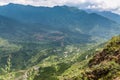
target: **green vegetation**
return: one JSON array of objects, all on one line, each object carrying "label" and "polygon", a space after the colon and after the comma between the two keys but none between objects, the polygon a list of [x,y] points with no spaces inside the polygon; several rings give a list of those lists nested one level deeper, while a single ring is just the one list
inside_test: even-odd
[{"label": "green vegetation", "polygon": [[87,69],[83,72],[84,76],[82,77],[88,80],[90,79],[91,80],[119,80],[120,78],[120,62],[119,64],[120,59],[119,54],[120,56],[120,36],[116,36],[114,37],[109,41],[108,42],[105,47],[102,51],[96,54],[95,55],[92,59],[91,58],[88,64],[88,68],[85,68]]},{"label": "green vegetation", "polygon": [[56,6],[51,8],[47,7],[37,7],[26,5],[26,6],[18,4],[9,4],[4,6],[0,6],[0,80],[110,80],[120,80],[120,43],[120,37],[116,36],[106,43],[105,41],[109,39],[110,37],[115,35],[120,34],[120,24],[106,17],[101,16],[96,13],[87,13],[86,11],[71,7],[65,6]]},{"label": "green vegetation", "polygon": [[[0,70],[0,79],[3,80],[49,80],[95,80],[106,80],[111,79],[109,80],[119,79],[120,71],[120,56],[119,58],[120,47],[119,42],[120,44],[120,37],[118,36],[119,37],[116,36],[106,43],[100,44],[95,43],[77,44],[71,45],[73,44],[61,46],[52,45],[46,46],[49,44],[45,43],[28,43],[14,42],[10,42],[1,38],[0,40],[1,52],[0,56],[1,62],[0,60],[1,65]],[[105,46],[103,49],[103,45],[105,44]],[[17,57],[16,55],[17,53]]]},{"label": "green vegetation", "polygon": [[[74,65],[77,63],[83,65],[84,68],[83,62],[80,62],[86,60],[87,60],[88,63],[88,58],[93,54],[91,53],[88,55],[89,50],[90,52],[94,51],[96,46],[100,44],[93,45],[93,43],[85,44],[73,44],[61,46],[52,45],[52,42],[50,45],[50,42],[48,47],[48,43],[32,43],[20,42],[8,41],[4,39],[1,38],[1,54],[1,64],[0,79],[5,80],[14,80],[18,79],[19,80],[24,78],[28,80],[37,80],[42,79],[40,80],[46,79],[46,80],[50,79],[53,80],[58,80],[64,78],[72,69],[75,69]],[[3,48],[8,49],[8,51],[2,51],[5,49],[2,49]],[[81,67],[82,70],[82,67],[83,66],[80,66],[76,68],[76,69]],[[4,55],[2,52],[5,52]],[[70,67],[73,65],[73,68]]]}]

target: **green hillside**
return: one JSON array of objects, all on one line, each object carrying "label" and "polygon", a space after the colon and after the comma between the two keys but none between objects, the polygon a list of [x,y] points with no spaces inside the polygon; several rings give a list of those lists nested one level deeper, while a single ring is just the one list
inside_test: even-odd
[{"label": "green hillside", "polygon": [[[120,41],[120,36],[116,36],[120,34],[120,26],[119,22],[96,13],[88,13],[84,10],[79,9],[74,7],[65,6],[45,7],[38,7],[27,5],[15,4],[11,4],[0,6],[0,80],[119,80],[120,78]],[[108,41],[113,35],[114,37],[110,40]]]},{"label": "green hillside", "polygon": [[[21,65],[20,63],[19,66],[24,66],[24,68],[20,69],[16,66],[16,70],[14,66],[14,68],[12,68],[13,64],[12,63],[14,62],[14,64],[17,60],[22,59],[20,56],[14,61],[12,61],[13,58],[11,58],[14,54],[9,55],[6,59],[7,59],[6,62],[5,67],[1,68],[1,74],[0,79],[3,80],[44,80],[109,80],[119,79],[120,77],[120,73],[119,56],[120,44],[119,46],[120,41],[120,37],[119,36],[115,36],[117,37],[114,37],[106,43],[100,45],[88,44],[82,46],[76,45],[70,45],[63,48],[61,47],[55,47],[53,50],[52,48],[46,49],[42,49],[40,53],[34,54],[31,58],[27,58],[29,59],[27,63],[26,61],[26,66],[23,64],[25,64],[24,61]],[[2,39],[1,40],[1,47],[3,43],[5,43],[12,47],[11,49],[15,47],[17,50],[18,51],[23,47],[19,46],[16,47],[15,44],[11,44],[6,41]],[[12,53],[16,52],[15,50],[14,52],[10,52]],[[3,46],[5,47],[4,44]],[[103,46],[104,44],[104,48]],[[82,47],[84,46],[84,48]],[[91,49],[90,47],[91,45]],[[95,46],[92,46],[93,45]],[[30,64],[27,64],[28,63]]]},{"label": "green hillside", "polygon": [[[93,53],[88,54],[89,51],[93,51],[95,48],[95,46],[100,45],[95,43],[85,44],[72,44],[61,47],[61,46],[52,45],[52,44],[48,46],[48,44],[43,43],[20,43],[10,42],[6,40],[1,38],[0,42],[1,50],[0,55],[1,53],[0,60],[0,66],[1,64],[0,73],[1,76],[0,79],[6,80],[4,79],[11,80],[16,80],[18,79],[15,79],[19,77],[23,79],[26,74],[30,77],[25,77],[28,78],[33,77],[29,75],[36,74],[35,75],[33,78],[35,77],[35,80],[39,79],[39,77],[41,77],[36,75],[37,74],[39,74],[39,71],[43,70],[45,72],[40,73],[43,74],[41,78],[40,79],[43,80],[44,78],[47,79],[52,79],[54,78],[59,79],[59,77],[62,78],[62,74],[68,69],[75,63],[79,61],[80,62],[86,59],[87,59],[87,55],[89,58]],[[13,75],[13,77],[10,76]],[[52,69],[53,71],[50,70]],[[54,76],[53,74],[54,71]],[[29,73],[30,71],[30,74]],[[8,77],[5,77],[6,76]]]}]

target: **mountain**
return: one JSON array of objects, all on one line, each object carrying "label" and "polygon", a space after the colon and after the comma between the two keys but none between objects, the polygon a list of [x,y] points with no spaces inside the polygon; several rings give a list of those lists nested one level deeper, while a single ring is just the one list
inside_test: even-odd
[{"label": "mountain", "polygon": [[98,14],[99,14],[112,20],[117,21],[115,22],[120,23],[120,15],[114,13],[107,11],[109,12],[105,11],[103,12],[98,12]]},{"label": "mountain", "polygon": [[89,10],[85,10],[89,13],[96,13],[105,17],[114,21],[118,23],[120,23],[120,15],[109,11],[98,11],[87,9]]},{"label": "mountain", "polygon": [[[2,6],[0,8],[0,15],[1,15],[12,18],[19,21],[23,22],[27,24],[34,25],[34,26],[37,25],[37,26],[42,25],[46,26],[47,30],[50,29],[59,31],[60,29],[63,33],[70,32],[76,32],[84,34],[88,34],[92,36],[96,36],[101,37],[106,39],[109,38],[113,35],[115,35],[119,33],[119,24],[114,21],[100,15],[96,13],[88,13],[83,10],[78,9],[73,7],[61,6],[56,6],[52,8],[46,7],[36,7],[28,5],[24,6],[25,5],[13,4],[12,3],[4,6]],[[99,33],[104,33],[104,35],[102,34]],[[106,29],[110,28],[109,29],[109,30]]]},{"label": "mountain", "polygon": [[[69,30],[70,29],[67,29],[63,30],[65,29],[57,30],[59,29],[50,28],[50,26],[39,24],[32,24],[24,23],[20,21],[7,17],[3,16],[0,16],[0,32],[1,36],[0,37],[7,39],[10,41],[17,42],[43,42],[54,43],[58,44],[57,43],[59,44],[62,43],[62,42],[66,44],[73,43],[78,43],[91,42],[90,37],[90,35],[77,32]],[[79,36],[81,37],[76,37]],[[72,37],[69,37],[70,36]],[[74,39],[76,40],[73,40]]]}]

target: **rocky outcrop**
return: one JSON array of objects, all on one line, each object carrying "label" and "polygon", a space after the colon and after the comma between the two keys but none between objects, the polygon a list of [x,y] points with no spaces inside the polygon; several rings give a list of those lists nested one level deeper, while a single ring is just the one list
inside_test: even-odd
[{"label": "rocky outcrop", "polygon": [[103,80],[109,80],[107,79],[111,80],[115,80],[119,78],[120,72],[120,36],[116,37],[114,37],[110,40],[102,51],[97,53],[89,62],[88,64],[89,68],[88,69],[90,70],[86,71],[85,70],[84,77],[87,77],[88,80],[100,80],[98,79]]},{"label": "rocky outcrop", "polygon": [[106,47],[104,48],[102,52],[97,53],[93,58],[93,60],[92,58],[89,62],[89,67],[92,67],[94,65],[100,64],[101,62],[106,60],[109,61],[116,60],[114,61],[120,64],[120,37],[113,37],[108,43]]}]

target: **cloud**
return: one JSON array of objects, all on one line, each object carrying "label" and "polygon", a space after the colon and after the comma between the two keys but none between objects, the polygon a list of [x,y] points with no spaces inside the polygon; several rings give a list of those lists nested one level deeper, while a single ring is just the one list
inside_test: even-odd
[{"label": "cloud", "polygon": [[84,9],[90,9],[103,10],[112,11],[118,13],[120,13],[120,0],[0,0],[0,5],[4,5],[10,3],[14,3],[27,5],[30,4],[28,5],[39,6],[44,6],[51,7],[59,5],[59,6],[64,5],[73,6]]}]

